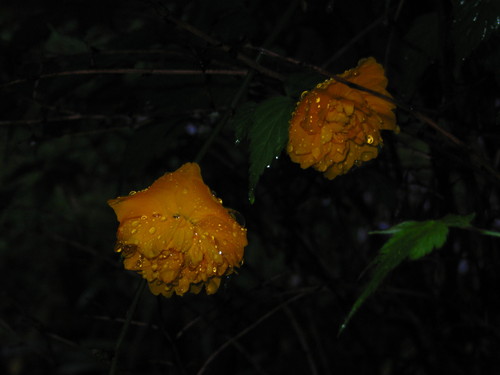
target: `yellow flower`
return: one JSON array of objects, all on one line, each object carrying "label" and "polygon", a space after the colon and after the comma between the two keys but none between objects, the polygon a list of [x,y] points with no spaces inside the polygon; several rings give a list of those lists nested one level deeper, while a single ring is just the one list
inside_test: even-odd
[{"label": "yellow flower", "polygon": [[[287,151],[292,161],[299,163],[303,169],[312,167],[321,172],[329,179],[347,173],[353,165],[357,165],[377,157],[379,148],[383,145],[379,130],[388,130],[399,131],[393,111],[396,105],[369,93],[351,88],[331,78],[319,84],[312,91],[304,93],[293,114],[290,124]],[[358,66],[343,73],[340,77],[351,82],[389,97],[392,96],[386,91],[387,81],[382,66],[376,62],[374,58],[370,57],[359,61]]]},{"label": "yellow flower", "polygon": [[195,163],[187,163],[174,172],[163,175],[148,188],[139,192],[133,192],[128,196],[112,199],[107,202],[114,210],[120,223],[117,233],[116,251],[122,253],[125,269],[137,271],[148,281],[151,292],[156,295],[160,294],[169,297],[174,293],[181,295],[187,292],[197,293],[205,286],[207,294],[215,293],[220,285],[221,277],[230,274],[242,264],[244,248],[247,244],[246,231],[222,205],[222,201],[214,196],[202,179],[199,166]]}]

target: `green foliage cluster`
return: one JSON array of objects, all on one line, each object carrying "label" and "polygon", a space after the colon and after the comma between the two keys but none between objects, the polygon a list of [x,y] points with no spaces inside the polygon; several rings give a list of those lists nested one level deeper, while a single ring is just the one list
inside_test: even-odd
[{"label": "green foliage cluster", "polygon": [[[2,284],[0,308],[0,374],[272,374],[276,373],[475,374],[500,372],[499,246],[500,214],[499,164],[500,124],[500,12],[498,0],[383,1],[263,1],[223,0],[86,2],[4,2],[0,4],[0,269]],[[157,177],[190,161],[199,161],[205,181],[225,203],[245,216],[249,240],[243,268],[223,282],[218,294],[165,298],[139,294],[135,310],[130,309],[140,278],[123,270],[119,256],[113,252],[117,222],[105,200],[149,186]],[[330,182],[313,170],[302,170],[285,155],[289,119],[299,96],[330,75],[342,73],[366,56],[373,56],[385,67],[391,93],[398,102],[399,135],[386,134],[379,158]]]}]

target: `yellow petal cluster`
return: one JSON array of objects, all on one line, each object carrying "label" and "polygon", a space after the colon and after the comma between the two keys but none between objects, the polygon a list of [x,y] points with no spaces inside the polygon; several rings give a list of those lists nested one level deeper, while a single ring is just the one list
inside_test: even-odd
[{"label": "yellow petal cluster", "polygon": [[133,192],[128,196],[109,200],[108,204],[113,208],[120,223],[117,233],[116,251],[122,254],[125,268],[139,273],[148,281],[151,292],[156,295],[161,294],[169,298],[174,292],[180,296],[187,292],[198,293],[204,286],[208,295],[215,293],[219,287],[222,277],[231,273],[242,264],[244,248],[247,244],[246,231],[234,218],[230,210],[223,207],[222,201],[214,196],[202,179],[199,166],[195,163],[187,163],[174,172],[163,175],[148,188],[139,192]]},{"label": "yellow petal cluster", "polygon": [[[353,165],[357,165],[377,157],[379,149],[382,145],[380,130],[388,130],[399,131],[393,110],[395,105],[370,93],[354,89],[331,78],[319,84],[312,90],[303,94],[293,114],[290,124],[287,151],[292,161],[299,163],[302,168],[312,167],[321,172],[329,179],[347,173]],[[383,67],[376,62],[374,58],[370,57],[359,61],[358,66],[343,73],[340,77],[358,85],[389,97],[392,97],[386,90],[387,82]]]}]

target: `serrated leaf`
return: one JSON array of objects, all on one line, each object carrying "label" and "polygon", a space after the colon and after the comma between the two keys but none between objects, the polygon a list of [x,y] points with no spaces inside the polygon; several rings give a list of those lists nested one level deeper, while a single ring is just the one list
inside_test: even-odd
[{"label": "serrated leaf", "polygon": [[259,104],[256,108],[254,114],[254,121],[249,131],[250,147],[249,193],[250,200],[253,204],[254,198],[254,190],[260,177],[263,172],[281,152],[287,142],[288,134],[289,120],[294,107],[294,102],[291,98],[283,96],[278,96],[269,99]]},{"label": "serrated leaf", "polygon": [[447,238],[449,227],[456,226],[461,226],[472,221],[472,215],[462,217],[454,215],[450,215],[440,220],[416,221],[406,221],[386,230],[382,231],[370,232],[374,233],[392,234],[392,236],[382,247],[373,263],[375,267],[372,278],[354,304],[340,329],[339,334],[343,331],[350,320],[364,302],[379,286],[386,276],[402,262],[406,259],[415,260],[420,258],[433,251],[443,246]]},{"label": "serrated leaf", "polygon": [[238,107],[233,117],[230,122],[235,130],[235,139],[237,143],[248,137],[249,130],[252,125],[254,121],[254,115],[257,104],[251,101],[245,103]]}]

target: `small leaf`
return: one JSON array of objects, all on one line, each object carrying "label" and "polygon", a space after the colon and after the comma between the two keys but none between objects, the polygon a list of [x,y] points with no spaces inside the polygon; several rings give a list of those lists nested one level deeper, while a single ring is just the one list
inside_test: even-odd
[{"label": "small leaf", "polygon": [[288,134],[289,120],[294,107],[294,102],[291,98],[283,96],[278,96],[269,99],[261,103],[256,107],[254,115],[254,122],[249,130],[250,148],[249,192],[250,201],[253,203],[254,199],[254,190],[260,177],[263,172],[281,152],[287,142]]}]

